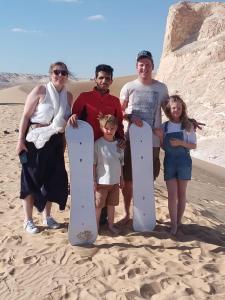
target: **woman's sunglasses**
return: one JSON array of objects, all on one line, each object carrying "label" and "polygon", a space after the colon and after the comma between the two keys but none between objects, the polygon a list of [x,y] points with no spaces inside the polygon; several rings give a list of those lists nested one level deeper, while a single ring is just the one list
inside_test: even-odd
[{"label": "woman's sunglasses", "polygon": [[61,74],[63,76],[68,76],[68,72],[65,70],[53,70],[53,73],[58,76],[59,75]]}]

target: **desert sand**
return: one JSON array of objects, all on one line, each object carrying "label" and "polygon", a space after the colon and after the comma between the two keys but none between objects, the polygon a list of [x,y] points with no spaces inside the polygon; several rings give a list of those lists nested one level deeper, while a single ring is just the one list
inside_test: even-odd
[{"label": "desert sand", "polygon": [[[70,205],[70,197],[65,212],[59,212],[57,206],[53,205],[53,215],[62,224],[59,230],[49,230],[43,227],[41,214],[34,212],[34,220],[39,226],[41,232],[36,235],[30,235],[24,232],[22,227],[23,217],[21,202],[19,198],[20,164],[18,158],[15,154],[19,122],[22,113],[24,100],[31,85],[23,85],[0,91],[0,137],[1,141],[0,156],[0,226],[0,299],[21,300],[79,299],[83,300],[120,299],[157,299],[161,300],[166,299],[209,299],[220,300],[225,299],[225,198],[225,169],[194,159],[193,179],[189,185],[188,194],[188,202],[184,218],[184,223],[176,237],[172,238],[169,234],[169,219],[167,207],[167,195],[161,172],[161,177],[155,182],[155,193],[157,216],[157,224],[155,230],[149,233],[139,233],[133,232],[131,223],[121,228],[121,235],[113,236],[107,229],[103,227],[94,245],[83,247],[71,246],[68,240],[68,229]],[[75,92],[91,88],[93,82],[70,85],[70,89]],[[121,86],[128,78],[116,79],[112,90],[116,95]],[[116,221],[120,220],[124,214],[122,196],[119,206],[116,210]],[[68,168],[68,159],[66,154],[66,163]]]}]

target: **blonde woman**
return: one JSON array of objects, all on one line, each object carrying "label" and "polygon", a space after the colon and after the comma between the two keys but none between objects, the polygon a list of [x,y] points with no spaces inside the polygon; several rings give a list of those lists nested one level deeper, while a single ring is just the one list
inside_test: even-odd
[{"label": "blonde woman", "polygon": [[50,81],[45,85],[36,86],[27,97],[20,125],[18,141],[16,151],[20,158],[22,166],[20,198],[22,199],[24,214],[24,228],[26,232],[33,234],[39,232],[38,227],[34,224],[32,216],[34,206],[41,212],[43,212],[43,224],[49,228],[59,228],[60,226],[51,215],[51,210],[52,202],[56,202],[61,210],[65,209],[68,193],[68,182],[67,173],[65,169],[64,156],[65,141],[64,136],[64,131],[67,121],[71,114],[72,94],[66,90],[65,86],[68,80],[69,71],[66,65],[62,62],[56,62],[51,65],[49,71]]}]

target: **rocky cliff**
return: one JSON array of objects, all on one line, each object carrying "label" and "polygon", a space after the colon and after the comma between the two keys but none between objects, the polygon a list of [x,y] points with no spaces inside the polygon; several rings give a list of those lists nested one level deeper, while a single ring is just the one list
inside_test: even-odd
[{"label": "rocky cliff", "polygon": [[169,11],[164,41],[163,51],[157,75],[157,79],[165,82],[168,86],[170,94],[177,93],[181,95],[186,102],[188,106],[189,115],[194,117],[199,121],[204,121],[207,125],[202,131],[198,131],[198,149],[193,155],[213,162],[225,166],[225,3],[216,2],[212,3],[207,2],[201,3],[182,2],[171,6]]}]

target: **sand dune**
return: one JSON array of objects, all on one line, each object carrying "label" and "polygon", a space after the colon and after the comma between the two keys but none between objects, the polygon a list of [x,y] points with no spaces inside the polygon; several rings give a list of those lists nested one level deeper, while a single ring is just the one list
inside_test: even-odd
[{"label": "sand dune", "polygon": [[[213,166],[200,161],[195,161],[196,166],[193,171],[193,179],[189,187],[188,195],[189,201],[185,214],[184,223],[176,238],[171,239],[168,228],[169,224],[165,186],[161,176],[155,184],[155,191],[157,214],[157,225],[154,232],[143,234],[133,232],[131,223],[121,228],[122,234],[118,236],[112,236],[106,228],[102,229],[95,244],[89,247],[74,247],[69,244],[67,231],[69,219],[70,198],[65,211],[60,213],[55,205],[53,211],[56,218],[62,225],[59,230],[48,230],[42,226],[41,215],[35,211],[34,219],[40,227],[41,233],[35,236],[24,233],[22,227],[23,218],[21,203],[18,197],[20,170],[20,163],[15,154],[18,126],[23,107],[22,105],[10,105],[9,103],[24,102],[24,98],[31,86],[23,86],[0,91],[0,101],[8,105],[0,105],[1,125],[0,136],[1,140],[0,157],[1,183],[0,190],[0,299],[20,300],[75,299],[89,300],[112,299],[173,299],[213,299],[220,300],[225,299],[225,232],[224,221],[225,203],[224,199],[225,185],[225,178],[224,169]],[[91,83],[79,83],[70,87],[73,92],[91,87]],[[116,213],[116,220],[122,219],[123,214],[122,197]],[[114,82],[115,95],[123,83],[123,79]]]},{"label": "sand dune", "polygon": [[[33,81],[35,82],[31,83],[24,83],[23,85],[19,85],[7,88],[0,90],[0,104],[23,103],[24,103],[28,94],[32,89],[35,85],[39,84],[41,83]],[[70,80],[68,84],[68,88],[72,93],[74,97],[74,99],[76,99],[78,95],[82,92],[90,90],[94,87],[95,82],[93,81],[74,81]],[[127,82],[137,77],[134,75],[129,76],[119,77],[118,77],[114,79],[113,83],[111,87],[111,93],[116,96],[119,97],[119,92],[122,86]]]},{"label": "sand dune", "polygon": [[[1,90],[0,91],[0,102],[1,104],[20,103],[24,103],[27,95],[29,92],[29,90],[26,90],[28,89],[21,86],[14,86],[12,87]],[[33,84],[31,88],[30,86],[30,91],[34,86]]]}]

